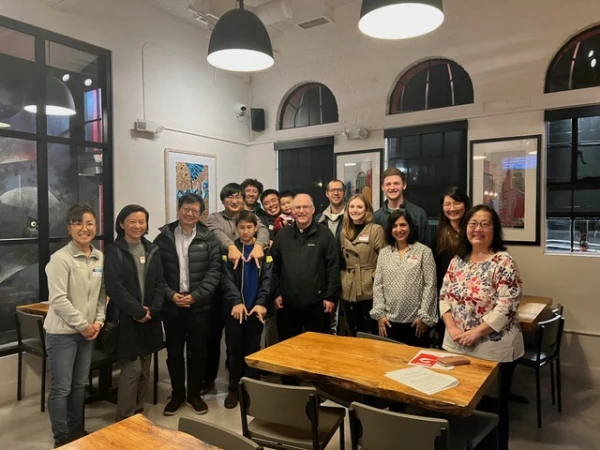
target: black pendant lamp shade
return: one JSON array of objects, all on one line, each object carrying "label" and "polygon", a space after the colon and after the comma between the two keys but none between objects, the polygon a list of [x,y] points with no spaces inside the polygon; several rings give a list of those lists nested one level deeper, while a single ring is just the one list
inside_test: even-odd
[{"label": "black pendant lamp shade", "polygon": [[[66,84],[57,78],[52,76],[46,76],[46,115],[65,116],[76,115],[76,110],[74,100],[70,91]],[[24,108],[27,112],[36,113],[37,111],[37,106],[34,100],[30,100]]]},{"label": "black pendant lamp shade", "polygon": [[444,20],[443,5],[442,0],[363,0],[361,10],[359,25],[360,31],[371,37],[383,39],[401,39],[414,37],[426,34],[438,28]]},{"label": "black pendant lamp shade", "polygon": [[222,16],[214,27],[210,40],[207,59],[210,64],[220,69],[239,72],[252,72],[266,69],[272,66],[274,62],[272,44],[268,33],[263,23],[253,12],[243,9],[243,2],[240,2],[240,8],[231,10]]}]

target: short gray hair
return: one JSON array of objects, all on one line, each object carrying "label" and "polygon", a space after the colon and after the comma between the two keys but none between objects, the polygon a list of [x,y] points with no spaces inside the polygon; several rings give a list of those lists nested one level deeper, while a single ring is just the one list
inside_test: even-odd
[{"label": "short gray hair", "polygon": [[301,196],[305,196],[309,198],[310,202],[314,209],[314,201],[311,195],[310,195],[306,193],[299,193],[295,195],[293,199],[293,203],[295,206],[296,200],[297,198]]}]

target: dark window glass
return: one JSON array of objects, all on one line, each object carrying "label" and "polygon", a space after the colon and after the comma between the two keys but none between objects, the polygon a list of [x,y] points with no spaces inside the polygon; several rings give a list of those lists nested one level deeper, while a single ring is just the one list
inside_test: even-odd
[{"label": "dark window glass", "polygon": [[473,103],[474,97],[472,82],[467,72],[460,66],[453,61],[442,59],[430,59],[408,69],[401,77],[391,95],[389,114],[394,114],[440,108]]},{"label": "dark window glass", "polygon": [[564,182],[569,182],[571,178],[571,159],[572,155],[571,147],[548,147],[547,180],[549,183]]},{"label": "dark window glass", "polygon": [[548,93],[599,86],[600,82],[600,26],[596,26],[581,33],[573,38],[559,50],[551,63],[546,76],[546,81],[545,92]]},{"label": "dark window glass", "polygon": [[439,201],[441,193],[448,187],[454,185],[466,190],[467,182],[467,146],[466,131],[462,130],[432,133],[416,134],[388,139],[389,157],[389,167],[396,167],[405,173],[408,187],[405,193],[406,198],[424,209],[433,221],[439,216]]},{"label": "dark window glass", "polygon": [[339,122],[337,103],[333,94],[326,86],[316,83],[307,83],[300,86],[290,93],[284,101],[279,122],[279,129],[285,129]]},{"label": "dark window glass", "polygon": [[325,195],[325,189],[328,182],[334,178],[334,160],[333,145],[324,146],[279,150],[278,155],[279,163],[278,167],[279,177],[279,191],[290,190],[296,193],[306,193],[312,196],[315,204],[316,214],[323,211],[329,203]]}]

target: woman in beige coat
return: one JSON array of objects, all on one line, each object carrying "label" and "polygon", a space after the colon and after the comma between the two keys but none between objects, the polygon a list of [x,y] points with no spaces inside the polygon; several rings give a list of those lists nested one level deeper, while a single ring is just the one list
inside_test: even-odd
[{"label": "woman in beige coat", "polygon": [[342,232],[340,237],[342,257],[342,270],[341,275],[343,312],[352,334],[355,337],[358,331],[370,333],[377,330],[369,314],[373,304],[373,281],[379,252],[385,245],[384,230],[380,225],[373,223],[373,207],[367,198],[359,193],[351,197],[345,212]]}]

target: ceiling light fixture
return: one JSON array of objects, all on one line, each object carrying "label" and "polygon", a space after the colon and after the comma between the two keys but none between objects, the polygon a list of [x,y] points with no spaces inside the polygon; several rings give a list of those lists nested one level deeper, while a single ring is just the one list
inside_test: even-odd
[{"label": "ceiling light fixture", "polygon": [[442,0],[363,0],[360,14],[359,27],[361,32],[371,37],[382,39],[402,39],[420,36],[428,33],[438,28],[444,22],[444,17]]},{"label": "ceiling light fixture", "polygon": [[[51,76],[46,76],[46,106],[45,110],[47,115],[62,116],[76,115],[76,111],[73,97],[68,87],[58,78]],[[34,101],[31,101],[23,108],[30,113],[37,113],[37,106]]]},{"label": "ceiling light fixture", "polygon": [[244,8],[243,0],[238,0],[239,8],[231,10],[222,16],[216,24],[212,33],[209,44],[207,60],[212,66],[225,70],[239,72],[251,72],[263,70],[271,67],[274,63],[272,44],[268,33],[263,23],[254,13]]},{"label": "ceiling light fixture", "polygon": [[3,128],[10,128],[10,124],[5,123],[1,122],[0,123],[0,129]]}]

